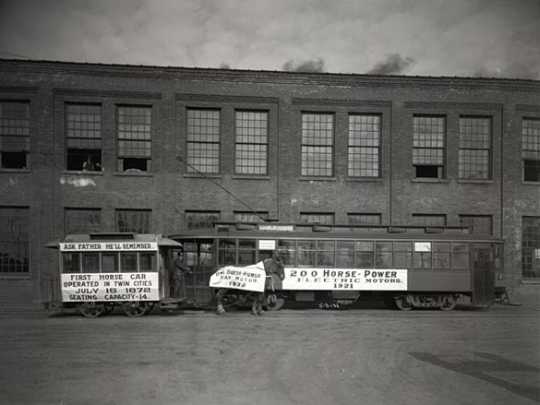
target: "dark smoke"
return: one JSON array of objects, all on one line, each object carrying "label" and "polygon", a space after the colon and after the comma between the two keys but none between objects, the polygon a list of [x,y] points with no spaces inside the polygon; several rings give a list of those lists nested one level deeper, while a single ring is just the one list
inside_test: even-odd
[{"label": "dark smoke", "polygon": [[385,60],[377,63],[372,69],[367,72],[368,74],[385,75],[394,75],[401,74],[416,61],[412,58],[408,57],[403,58],[400,54],[395,53],[387,56]]},{"label": "dark smoke", "polygon": [[285,71],[303,72],[314,73],[320,73],[325,71],[324,62],[322,58],[316,58],[318,59],[309,60],[301,62],[297,62],[293,60],[289,60],[285,62],[282,68]]}]

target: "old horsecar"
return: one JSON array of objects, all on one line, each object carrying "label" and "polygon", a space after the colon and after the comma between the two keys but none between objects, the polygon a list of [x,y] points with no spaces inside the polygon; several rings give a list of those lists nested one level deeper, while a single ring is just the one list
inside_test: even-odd
[{"label": "old horsecar", "polygon": [[285,276],[281,289],[267,294],[269,309],[278,309],[286,302],[310,301],[316,304],[336,306],[354,302],[362,296],[378,295],[388,303],[402,310],[417,308],[436,308],[452,311],[458,301],[480,306],[489,305],[494,297],[495,274],[502,270],[503,241],[488,235],[471,234],[467,227],[451,227],[320,225],[264,223],[235,223],[219,222],[211,229],[190,230],[170,237],[184,246],[187,262],[194,271],[187,280],[186,293],[194,302],[210,302],[213,292],[208,286],[210,276],[219,268],[230,265],[243,266],[252,264],[271,256],[273,250],[277,250],[285,265]]},{"label": "old horsecar", "polygon": [[97,317],[111,312],[117,307],[121,308],[125,314],[131,317],[144,315],[150,312],[156,304],[173,306],[180,304],[181,300],[171,296],[170,276],[172,252],[181,247],[179,243],[156,234],[112,233],[85,234],[67,235],[63,241],[51,243],[47,247],[58,249],[58,271],[48,279],[48,297],[45,304],[48,309],[55,312],[70,309],[76,309],[85,317]]}]

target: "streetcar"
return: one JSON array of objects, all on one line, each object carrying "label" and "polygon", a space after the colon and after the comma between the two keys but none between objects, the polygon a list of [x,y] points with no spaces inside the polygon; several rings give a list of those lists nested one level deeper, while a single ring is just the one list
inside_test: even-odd
[{"label": "streetcar", "polygon": [[175,297],[171,283],[171,272],[174,268],[172,261],[173,253],[183,247],[180,243],[157,234],[114,233],[68,234],[62,241],[49,243],[47,247],[58,250],[58,269],[48,279],[48,293],[44,306],[53,313],[71,310],[79,311],[84,317],[93,318],[110,313],[118,307],[128,316],[137,317],[150,313],[156,304],[163,308],[178,308],[183,302],[183,297]]},{"label": "streetcar", "polygon": [[[488,235],[471,234],[468,227],[379,226],[342,225],[216,222],[212,228],[192,230],[168,236],[183,246],[188,264],[194,271],[187,280],[186,293],[191,302],[210,303],[216,291],[208,287],[211,275],[224,266],[247,266],[270,257],[273,251],[277,251],[285,265],[285,276],[281,289],[267,293],[267,308],[277,310],[287,303],[310,303],[334,307],[355,303],[363,297],[377,296],[401,310],[420,308],[453,310],[458,302],[476,306],[489,306],[494,299],[495,275],[502,271],[503,253],[503,241]],[[245,295],[231,288],[229,303],[245,300]]]}]

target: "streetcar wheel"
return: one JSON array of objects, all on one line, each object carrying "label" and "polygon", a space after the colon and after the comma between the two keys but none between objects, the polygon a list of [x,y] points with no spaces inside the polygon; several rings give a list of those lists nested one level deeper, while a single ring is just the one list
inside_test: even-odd
[{"label": "streetcar wheel", "polygon": [[107,315],[113,312],[115,305],[116,304],[109,302],[111,303],[108,303],[104,304],[104,311],[103,315]]},{"label": "streetcar wheel", "polygon": [[105,305],[103,304],[98,303],[94,302],[85,302],[79,306],[79,311],[81,315],[87,318],[96,318],[104,314],[106,311]]},{"label": "streetcar wheel", "polygon": [[396,307],[400,310],[405,311],[409,311],[413,309],[413,305],[407,300],[408,296],[398,296],[400,297],[395,297],[394,300]]},{"label": "streetcar wheel", "polygon": [[155,304],[154,302],[149,302],[146,310],[145,315],[149,314],[154,308]]},{"label": "streetcar wheel", "polygon": [[125,302],[122,306],[123,312],[129,317],[140,317],[146,314],[148,310],[149,304],[150,303],[144,302],[132,301],[130,302]]},{"label": "streetcar wheel", "polygon": [[440,309],[444,311],[450,311],[454,309],[456,305],[456,300],[454,296],[452,295],[445,295],[441,297],[441,304]]},{"label": "streetcar wheel", "polygon": [[277,311],[281,309],[284,305],[285,303],[285,299],[274,294],[272,294],[267,296],[266,302],[266,306],[269,311]]}]

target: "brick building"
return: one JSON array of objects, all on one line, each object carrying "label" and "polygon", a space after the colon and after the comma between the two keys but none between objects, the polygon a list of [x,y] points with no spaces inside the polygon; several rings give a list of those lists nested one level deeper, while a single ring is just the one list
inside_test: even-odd
[{"label": "brick building", "polygon": [[40,302],[46,276],[57,259],[44,245],[68,233],[98,230],[173,233],[219,220],[255,220],[254,214],[233,195],[254,209],[260,217],[289,222],[452,225],[469,224],[475,232],[486,232],[505,239],[505,269],[497,282],[506,285],[540,281],[540,81],[445,77],[407,77],[89,64],[36,61],[0,60],[0,302],[4,307],[22,302]]}]

